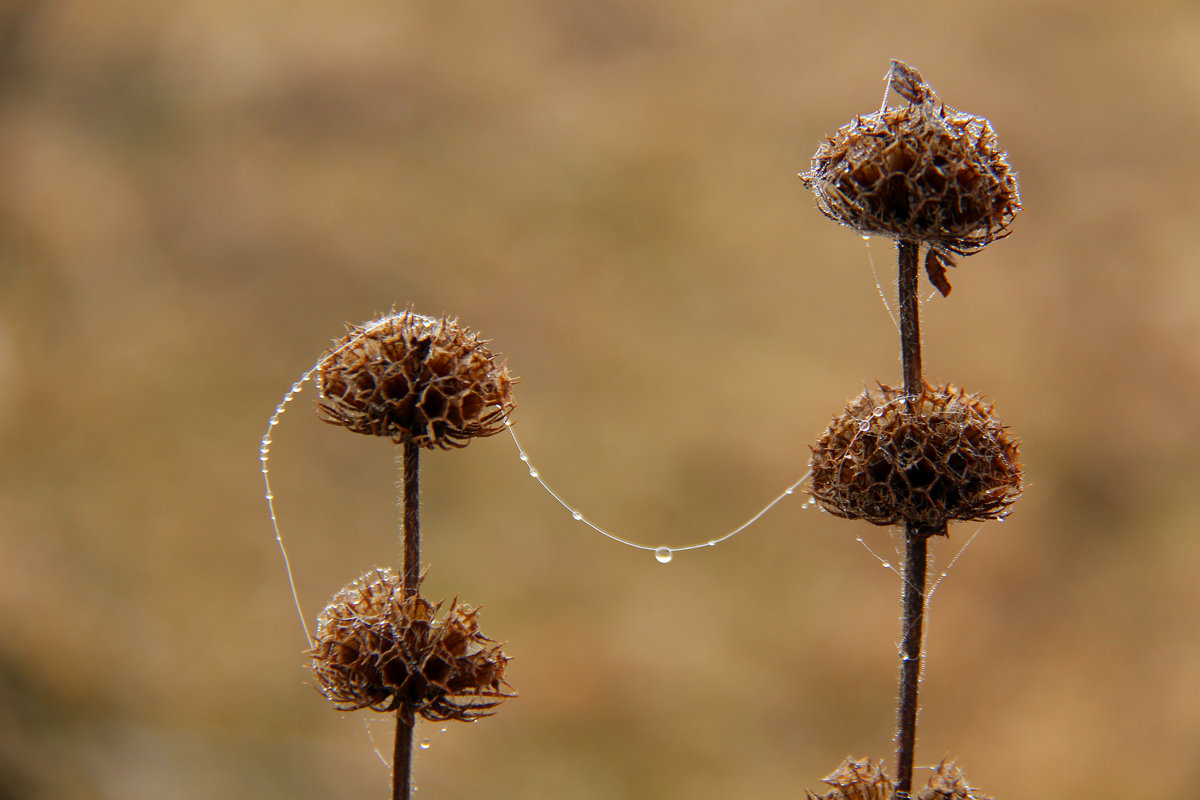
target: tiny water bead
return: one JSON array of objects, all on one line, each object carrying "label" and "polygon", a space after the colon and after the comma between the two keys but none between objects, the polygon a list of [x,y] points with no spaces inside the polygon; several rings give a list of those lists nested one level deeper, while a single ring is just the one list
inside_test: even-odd
[{"label": "tiny water bead", "polygon": [[422,750],[427,750],[431,747],[431,743],[429,739],[423,739],[419,744],[419,748]]},{"label": "tiny water bead", "polygon": [[881,565],[885,568],[891,569],[892,565],[890,562],[885,560],[881,562]]},{"label": "tiny water bead", "polygon": [[673,558],[673,551],[667,547],[660,547],[656,549],[654,554],[657,561],[664,564],[671,562]]},{"label": "tiny water bead", "polygon": [[573,511],[572,514],[572,518],[576,521],[583,521],[583,515],[577,511]]},{"label": "tiny water bead", "polygon": [[535,478],[539,478],[539,471],[534,468],[530,468],[529,473],[530,477]]}]

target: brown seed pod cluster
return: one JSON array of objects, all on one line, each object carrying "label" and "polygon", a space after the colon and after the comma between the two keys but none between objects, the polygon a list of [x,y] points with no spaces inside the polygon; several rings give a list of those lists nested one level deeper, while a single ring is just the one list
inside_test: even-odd
[{"label": "brown seed pod cluster", "polygon": [[910,399],[899,389],[880,384],[877,390],[868,390],[848,406],[811,447],[811,495],[827,511],[848,519],[862,519],[877,525],[911,523],[927,529],[938,528],[950,521],[978,521],[1003,518],[1022,489],[1022,472],[1018,459],[1018,444],[980,395],[972,395],[953,385],[925,385],[925,393]]},{"label": "brown seed pod cluster", "polygon": [[[895,785],[883,771],[882,764],[873,764],[868,760],[847,759],[836,771],[822,780],[834,789],[821,796],[806,790],[807,800],[892,800]],[[928,787],[921,790],[916,796],[917,800],[992,800],[989,796],[981,794],[967,785],[960,769],[952,762],[942,762],[935,770],[929,781]]]},{"label": "brown seed pod cluster", "polygon": [[440,614],[441,604],[434,605],[415,594],[404,594],[400,578],[388,569],[374,569],[337,592],[318,619],[315,644],[310,654],[319,690],[341,710],[369,709],[382,712],[400,709],[433,721],[470,720],[489,715],[505,698],[514,696],[503,679],[507,658],[498,644],[480,633],[475,610],[454,600],[444,614]]},{"label": "brown seed pod cluster", "polygon": [[892,87],[911,104],[904,108],[888,108],[856,118],[822,143],[812,158],[811,168],[800,176],[816,197],[821,211],[834,220],[868,234],[876,234],[927,244],[926,268],[932,282],[944,295],[951,291],[944,267],[954,266],[953,254],[971,255],[993,241],[1007,235],[1021,206],[1017,182],[988,119],[960,112],[941,103],[915,69],[894,60],[890,78]]},{"label": "brown seed pod cluster", "polygon": [[472,438],[498,434],[515,405],[511,392],[514,380],[503,363],[498,363],[478,335],[459,325],[456,319],[426,317],[409,310],[354,327],[323,356],[317,375],[317,414],[325,421],[362,434],[386,437],[398,442],[407,437],[422,448],[464,447]]}]

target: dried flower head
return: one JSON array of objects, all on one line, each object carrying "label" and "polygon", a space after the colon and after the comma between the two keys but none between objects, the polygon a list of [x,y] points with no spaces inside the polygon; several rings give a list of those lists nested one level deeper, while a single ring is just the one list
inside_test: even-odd
[{"label": "dried flower head", "polygon": [[880,384],[877,390],[869,390],[852,402],[811,447],[811,495],[829,512],[848,519],[864,519],[879,526],[907,522],[931,529],[952,520],[973,521],[1003,518],[1022,489],[1022,472],[1018,459],[1018,444],[980,395],[970,395],[954,385],[926,386],[923,394],[908,398],[902,390]]},{"label": "dried flower head", "polygon": [[454,600],[444,615],[439,615],[441,603],[434,605],[415,594],[404,594],[400,578],[388,569],[374,569],[337,592],[318,619],[316,641],[310,655],[320,691],[341,710],[370,709],[383,712],[400,708],[433,721],[457,720],[468,721],[494,713],[494,708],[512,694],[503,676],[508,658],[497,643],[479,633],[476,611]]},{"label": "dried flower head", "polygon": [[479,336],[449,318],[434,319],[408,310],[353,327],[323,356],[318,373],[318,414],[323,420],[358,433],[387,437],[397,442],[408,436],[417,445],[428,449],[466,446],[471,438],[494,435],[503,429],[503,422],[515,406],[510,392],[514,381],[504,364],[498,364]]},{"label": "dried flower head", "polygon": [[967,785],[961,771],[954,762],[947,762],[943,761],[936,769],[930,779],[928,787],[920,792],[917,800],[992,800],[989,796],[978,792]]},{"label": "dried flower head", "polygon": [[848,758],[833,773],[822,780],[835,788],[824,795],[816,795],[810,791],[806,791],[807,800],[891,800],[894,786],[891,780],[883,773],[882,762],[874,765],[868,759],[858,760]]},{"label": "dried flower head", "polygon": [[814,155],[810,169],[799,177],[816,196],[820,210],[832,219],[867,234],[876,234],[927,244],[926,269],[932,282],[945,296],[950,290],[944,267],[954,266],[953,254],[970,255],[1009,232],[1020,205],[1017,180],[999,146],[991,123],[985,118],[963,113],[943,104],[914,68],[894,60],[889,75],[890,86],[911,104],[902,108],[888,108],[854,119],[822,143]]},{"label": "dried flower head", "polygon": [[[892,800],[895,784],[882,770],[882,763],[874,765],[868,760],[856,760],[847,758],[836,771],[822,780],[835,789],[824,795],[818,795],[806,790],[807,800]],[[967,786],[961,772],[953,762],[942,762],[934,772],[929,781],[929,785],[916,796],[918,800],[992,800],[987,796],[979,793]]]}]

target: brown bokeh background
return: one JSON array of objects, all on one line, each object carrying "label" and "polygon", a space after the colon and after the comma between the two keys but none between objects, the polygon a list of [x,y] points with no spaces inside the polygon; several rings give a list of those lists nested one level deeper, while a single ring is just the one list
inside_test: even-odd
[{"label": "brown bokeh background", "polygon": [[[520,378],[515,427],[543,476],[593,520],[640,542],[681,546],[735,527],[806,470],[807,444],[867,381],[898,378],[898,339],[877,292],[871,261],[889,292],[893,249],[827,222],[796,178],[823,135],[879,104],[890,57],[916,64],[948,103],[991,118],[1020,178],[1025,208],[1012,236],[959,265],[952,295],[923,305],[927,375],[986,393],[1022,440],[1029,488],[1007,523],[986,525],[933,597],[918,762],[958,756],[971,781],[1000,799],[1192,797],[1200,780],[1200,539],[1197,534],[1200,361],[1200,8],[1194,3],[864,3],[511,0],[507,3],[7,0],[0,16],[0,798],[144,798],[385,797],[388,720],[336,713],[309,685],[302,634],[266,512],[256,450],[272,408],[343,326],[396,306],[456,315],[491,338]],[[589,533],[531,481],[506,436],[423,459],[426,594],[481,604],[484,632],[507,641],[517,699],[475,726],[426,726],[416,767],[421,796],[436,798],[798,798],[849,754],[891,760],[899,582],[858,542],[892,558],[890,533],[784,503],[723,546],[680,554],[668,565]],[[397,560],[393,447],[317,423],[308,388],[282,418],[271,459],[279,515],[307,616],[365,568]],[[943,566],[977,529],[963,525],[932,548]]]}]

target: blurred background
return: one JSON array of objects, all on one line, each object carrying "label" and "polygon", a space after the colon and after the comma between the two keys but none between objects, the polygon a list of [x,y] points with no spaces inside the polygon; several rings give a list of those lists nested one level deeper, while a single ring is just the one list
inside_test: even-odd
[{"label": "blurred background", "polygon": [[[940,4],[543,0],[409,2],[6,0],[0,11],[0,799],[386,797],[390,718],[337,712],[310,686],[303,635],[265,508],[257,449],[273,407],[346,324],[398,307],[453,315],[491,339],[518,376],[516,430],[545,479],[592,520],[640,543],[682,547],[733,529],[806,471],[808,444],[867,382],[899,380],[898,342],[871,268],[890,294],[895,251],[825,220],[797,178],[824,134],[879,106],[891,57],[916,65],[948,104],[991,118],[1020,178],[1024,207],[1011,237],[960,263],[951,297],[923,304],[926,374],[987,394],[1022,442],[1029,487],[1007,523],[956,527],[932,548],[941,569],[979,531],[932,599],[918,763],[957,757],[971,782],[999,799],[1189,797],[1200,782],[1200,544],[1197,503],[1200,370],[1200,6],[1193,2]],[[477,725],[424,726],[416,767],[419,795],[435,798],[799,798],[849,755],[892,761],[899,580],[860,544],[894,558],[892,534],[804,509],[798,495],[722,546],[678,554],[669,565],[588,532],[534,483],[503,435],[422,460],[425,594],[482,605],[483,632],[506,643],[517,698]],[[309,387],[288,407],[270,461],[280,520],[309,624],[332,593],[370,567],[397,563],[394,447],[317,423]]]}]

